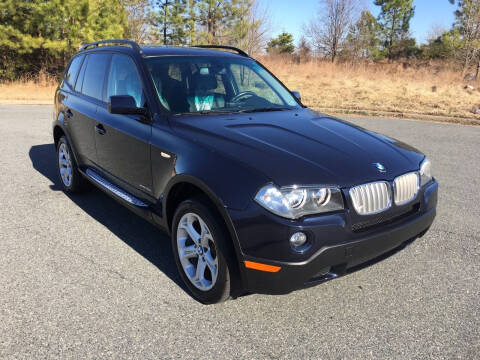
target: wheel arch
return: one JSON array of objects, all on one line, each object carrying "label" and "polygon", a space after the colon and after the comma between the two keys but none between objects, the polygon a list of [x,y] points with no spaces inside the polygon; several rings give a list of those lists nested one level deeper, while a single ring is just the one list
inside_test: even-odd
[{"label": "wheel arch", "polygon": [[57,124],[57,125],[54,126],[53,131],[53,136],[55,148],[57,148],[58,144],[58,142],[62,136],[66,136],[65,132],[61,127],[61,126]]},{"label": "wheel arch", "polygon": [[62,136],[65,136],[72,150],[73,156],[77,164],[80,164],[75,147],[71,139],[69,134],[66,130],[64,126],[64,120],[63,115],[61,112],[58,116],[58,118],[54,121],[53,126],[52,133],[54,142],[55,150],[56,151],[57,150],[58,142]]},{"label": "wheel arch", "polygon": [[243,257],[241,249],[236,232],[230,217],[222,200],[207,185],[197,178],[190,175],[181,174],[174,177],[167,186],[162,204],[162,211],[165,221],[165,226],[171,235],[172,231],[172,223],[176,207],[183,201],[194,196],[205,196],[220,217],[227,230],[233,245],[237,266],[237,270],[240,275],[240,280],[245,284],[244,274],[241,270],[241,261]]}]

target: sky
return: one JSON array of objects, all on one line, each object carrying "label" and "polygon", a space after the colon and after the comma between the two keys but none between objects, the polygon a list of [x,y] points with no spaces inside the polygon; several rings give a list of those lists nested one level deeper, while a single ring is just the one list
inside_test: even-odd
[{"label": "sky", "polygon": [[[284,31],[294,34],[295,44],[302,35],[303,25],[309,21],[316,13],[318,9],[319,0],[260,0],[261,6],[266,7],[271,15],[271,20],[272,36],[275,36]],[[418,43],[425,43],[433,27],[437,26],[449,29],[454,21],[454,11],[457,7],[451,4],[448,0],[414,0],[415,14],[411,21],[411,33],[416,38]],[[374,5],[372,0],[366,0],[370,6],[370,10],[375,17],[379,14],[380,7]]]}]

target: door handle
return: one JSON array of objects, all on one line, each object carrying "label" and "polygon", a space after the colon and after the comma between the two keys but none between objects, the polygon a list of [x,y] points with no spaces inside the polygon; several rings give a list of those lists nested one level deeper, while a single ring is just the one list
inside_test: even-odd
[{"label": "door handle", "polygon": [[73,114],[71,110],[69,109],[67,109],[66,114],[66,116],[69,120],[73,115]]},{"label": "door handle", "polygon": [[103,135],[107,132],[106,131],[102,124],[99,124],[95,126],[95,130],[96,130],[98,134]]}]

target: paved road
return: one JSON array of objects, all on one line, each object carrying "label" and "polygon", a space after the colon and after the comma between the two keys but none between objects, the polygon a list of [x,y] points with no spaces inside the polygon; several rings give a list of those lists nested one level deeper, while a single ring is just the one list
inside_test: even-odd
[{"label": "paved road", "polygon": [[478,358],[480,351],[480,152],[480,128],[400,120],[358,119],[350,120],[366,127],[401,139],[423,150],[431,158],[436,176],[441,184],[438,217],[427,235],[403,251],[369,268],[319,286],[283,296],[251,295],[216,306],[203,306],[192,299],[183,289],[170,255],[171,248],[163,233],[131,213],[96,189],[84,196],[67,196],[59,190],[50,127],[52,110],[50,106],[0,106],[0,358],[204,358],[209,359],[240,358],[379,358],[383,359]]}]

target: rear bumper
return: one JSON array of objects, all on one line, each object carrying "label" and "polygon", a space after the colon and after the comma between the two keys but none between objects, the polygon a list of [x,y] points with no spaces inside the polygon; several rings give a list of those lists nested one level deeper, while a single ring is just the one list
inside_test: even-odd
[{"label": "rear bumper", "polygon": [[[437,191],[438,186],[435,181],[425,192],[425,196],[422,196],[420,209],[416,214],[390,225],[381,227],[360,237],[353,238],[336,243],[331,242],[322,246],[307,258],[297,261],[282,261],[270,260],[265,257],[258,257],[244,254],[244,260],[282,267],[278,272],[265,272],[247,268],[242,264],[244,284],[248,291],[259,293],[274,294],[283,294],[335,278],[355,270],[360,267],[402,248],[422,236],[430,227],[436,215]],[[339,231],[338,236],[348,236],[345,231]]]}]

